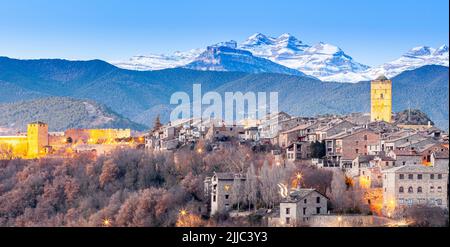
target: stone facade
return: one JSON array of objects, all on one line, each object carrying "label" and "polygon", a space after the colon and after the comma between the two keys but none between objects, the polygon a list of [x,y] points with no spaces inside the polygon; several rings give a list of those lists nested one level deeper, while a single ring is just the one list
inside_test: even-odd
[{"label": "stone facade", "polygon": [[241,183],[242,183],[240,187],[243,188],[243,184],[245,181],[245,176],[240,174],[226,173],[215,173],[211,179],[211,215],[218,213],[225,212],[231,210],[233,205],[232,195],[233,191],[233,187],[236,180]]},{"label": "stone facade", "polygon": [[443,169],[436,167],[429,167],[421,165],[410,165],[406,166],[396,167],[382,171],[383,177],[383,212],[386,214],[394,214],[403,208],[418,205],[437,206],[448,210],[447,186],[448,182],[448,169]]},{"label": "stone facade", "polygon": [[382,121],[390,123],[392,120],[392,81],[383,76],[381,76],[375,80],[371,81],[371,121]]},{"label": "stone facade", "polygon": [[342,167],[346,168],[351,167],[353,161],[357,156],[362,155],[367,155],[367,146],[379,143],[379,134],[375,133],[376,132],[364,128],[360,128],[362,129],[353,130],[336,135],[330,137],[325,140],[326,148],[326,155],[328,160]]},{"label": "stone facade", "polygon": [[303,222],[307,222],[311,216],[318,215],[323,215],[328,213],[327,204],[328,198],[323,195],[314,189],[299,189],[291,193],[291,195],[280,203],[280,217],[279,221],[281,225],[288,226],[295,226]]}]

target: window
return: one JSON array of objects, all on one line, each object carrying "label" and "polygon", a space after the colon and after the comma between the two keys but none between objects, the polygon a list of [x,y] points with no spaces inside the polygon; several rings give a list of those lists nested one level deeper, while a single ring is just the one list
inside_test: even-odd
[{"label": "window", "polygon": [[286,217],[286,224],[290,224],[290,218],[288,217]]},{"label": "window", "polygon": [[410,206],[413,204],[413,199],[407,199],[407,203],[409,207]]},{"label": "window", "polygon": [[442,192],[442,188],[443,187],[439,186],[438,185],[437,192]]},{"label": "window", "polygon": [[431,186],[430,188],[430,192],[433,193],[434,193],[434,186]]},{"label": "window", "polygon": [[225,199],[229,199],[229,195],[225,195]]},{"label": "window", "polygon": [[404,162],[403,160],[402,165],[405,166],[406,164],[405,160]]},{"label": "window", "polygon": [[434,179],[434,174],[430,174],[430,179]]},{"label": "window", "polygon": [[437,199],[436,202],[438,205],[442,205],[442,199]]},{"label": "window", "polygon": [[213,202],[216,202],[216,195],[214,195],[213,198]]},{"label": "window", "polygon": [[421,180],[422,178],[422,174],[418,174],[417,177],[417,179]]},{"label": "window", "polygon": [[431,205],[435,205],[435,199],[431,198],[430,200],[429,198],[429,204]]},{"label": "window", "polygon": [[316,197],[316,203],[320,203],[320,197]]},{"label": "window", "polygon": [[401,205],[404,204],[404,199],[403,198],[399,198],[398,200],[400,205],[401,203]]},{"label": "window", "polygon": [[359,153],[359,149],[355,149],[355,153]]},{"label": "window", "polygon": [[290,214],[290,208],[286,208],[286,214]]},{"label": "window", "polygon": [[408,179],[412,180],[413,178],[413,174],[408,174]]},{"label": "window", "polygon": [[408,193],[413,193],[413,187],[409,187],[408,189]]},{"label": "window", "polygon": [[404,179],[404,174],[400,174],[399,177],[399,179]]},{"label": "window", "polygon": [[417,193],[422,193],[422,187],[418,187],[417,189]]},{"label": "window", "polygon": [[442,179],[442,174],[438,174],[438,179]]},{"label": "window", "polygon": [[399,189],[399,193],[404,193],[404,187],[401,186]]},{"label": "window", "polygon": [[316,214],[320,214],[321,212],[321,207],[317,207],[316,210]]},{"label": "window", "polygon": [[306,215],[306,209],[308,208],[303,208],[303,215]]},{"label": "window", "polygon": [[304,203],[306,204],[307,203],[307,199],[304,199]]},{"label": "window", "polygon": [[364,140],[368,140],[368,139],[367,135],[364,135]]}]

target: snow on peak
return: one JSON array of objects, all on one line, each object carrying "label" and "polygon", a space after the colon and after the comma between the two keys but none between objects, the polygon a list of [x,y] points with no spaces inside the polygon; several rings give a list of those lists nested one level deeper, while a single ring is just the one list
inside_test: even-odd
[{"label": "snow on peak", "polygon": [[274,42],[274,38],[270,37],[267,36],[261,33],[255,33],[246,39],[242,44],[243,45],[251,46],[260,45],[272,45]]},{"label": "snow on peak", "polygon": [[391,78],[405,71],[413,70],[426,65],[434,65],[449,66],[449,56],[448,49],[447,45],[443,45],[437,49],[427,46],[421,46],[413,48],[406,53],[404,55],[397,59],[369,69],[359,74],[367,80],[375,79],[378,74],[382,73]]},{"label": "snow on peak", "polygon": [[[218,43],[202,49],[194,49],[182,52],[178,51],[171,54],[152,54],[145,56],[135,56],[126,61],[112,63],[118,67],[135,70],[154,70],[178,67],[183,67],[196,61],[203,60],[203,65],[212,64],[218,64],[213,70],[220,70],[220,59],[215,59],[215,56],[226,56],[227,61],[224,67],[238,69],[239,64],[251,62],[254,64],[247,68],[239,68],[246,72],[251,71],[258,67],[257,71],[287,71],[287,73],[292,74],[289,70],[278,68],[272,64],[257,58],[263,58],[278,64],[318,78],[325,81],[355,82],[374,79],[380,74],[384,74],[390,78],[395,76],[406,70],[411,70],[426,65],[436,64],[449,67],[449,49],[447,44],[437,48],[426,46],[420,46],[413,48],[397,59],[387,63],[371,68],[356,61],[337,46],[328,43],[320,42],[311,46],[303,42],[290,33],[284,33],[275,38],[261,33],[255,33],[240,43],[233,40]],[[271,68],[263,69],[263,65]],[[197,62],[198,68],[203,67]]]},{"label": "snow on peak", "polygon": [[330,44],[322,43],[324,42],[319,42],[319,43],[310,48],[306,51],[309,54],[318,54],[333,55],[338,53],[342,53],[342,50],[338,47]]},{"label": "snow on peak", "polygon": [[237,42],[233,40],[229,40],[231,41],[220,42],[212,46],[213,47],[226,47],[234,49],[238,48],[237,47]]},{"label": "snow on peak", "polygon": [[412,48],[412,49],[408,51],[405,55],[408,56],[427,56],[431,55],[434,51],[435,50],[427,46],[420,46],[418,47]]},{"label": "snow on peak", "polygon": [[432,54],[437,56],[444,55],[446,52],[448,56],[449,49],[447,45],[443,45],[437,49],[436,50],[436,51]]}]

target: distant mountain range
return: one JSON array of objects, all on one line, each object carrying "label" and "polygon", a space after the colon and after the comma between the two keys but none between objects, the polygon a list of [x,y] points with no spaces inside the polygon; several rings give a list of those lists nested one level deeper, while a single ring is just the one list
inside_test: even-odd
[{"label": "distant mountain range", "polygon": [[237,49],[237,44],[233,41],[229,42],[207,47],[207,50],[202,53],[191,62],[183,67],[196,70],[215,71],[237,71],[249,73],[277,73],[304,76],[305,74],[297,70],[286,67],[264,58],[253,56],[251,52],[245,50]]},{"label": "distant mountain range", "polygon": [[[293,74],[291,69],[296,70],[324,81],[349,82],[356,82],[373,79],[382,74],[392,77],[397,75],[404,71],[415,69],[427,65],[436,65],[449,66],[449,57],[448,46],[444,45],[436,49],[425,46],[413,48],[398,59],[372,68],[366,65],[357,62],[338,47],[331,44],[320,42],[314,45],[307,45],[289,33],[283,34],[275,38],[257,32],[238,45],[236,41],[223,42],[206,48],[195,49],[185,52],[177,52],[171,55],[159,55],[137,56],[127,61],[112,62],[119,67],[134,70],[158,70],[168,68],[185,67],[200,70],[235,71],[256,73],[265,72]],[[269,64],[269,61],[285,67],[265,66],[263,72],[260,67],[254,68],[255,64]],[[258,57],[266,60],[255,61]],[[252,54],[242,52],[247,51]],[[211,47],[215,48],[213,52]]]},{"label": "distant mountain range", "polygon": [[[270,73],[255,73],[212,71],[203,71],[181,68],[152,71],[136,71],[121,69],[100,60],[84,61],[71,61],[56,59],[22,60],[0,57],[0,103],[9,103],[57,96],[98,102],[131,121],[147,126],[151,126],[155,117],[160,113],[163,121],[168,121],[169,113],[174,106],[169,104],[171,94],[180,90],[192,94],[192,84],[201,83],[203,93],[213,90],[221,92],[230,91],[279,92],[279,108],[291,114],[312,116],[318,114],[333,113],[370,112],[370,82],[348,83],[323,82],[313,77]],[[439,127],[448,129],[449,76],[447,67],[432,65],[405,72],[392,78],[393,82],[393,110],[397,112],[410,108],[423,110]],[[50,109],[48,114],[56,112]],[[136,125],[136,129],[142,128]]]},{"label": "distant mountain range", "polygon": [[11,103],[0,104],[0,128],[7,129],[12,133],[19,131],[25,131],[28,123],[39,120],[49,123],[49,127],[50,131],[63,131],[70,128],[130,128],[136,130],[145,130],[147,127],[141,124],[134,123],[111,110],[107,107],[90,100],[80,100],[64,97],[52,97]]}]

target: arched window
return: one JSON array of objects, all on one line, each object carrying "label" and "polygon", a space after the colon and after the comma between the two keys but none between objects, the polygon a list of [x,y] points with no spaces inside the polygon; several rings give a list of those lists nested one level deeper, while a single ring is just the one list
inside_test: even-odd
[{"label": "arched window", "polygon": [[417,189],[417,193],[422,193],[422,187],[418,187]]},{"label": "arched window", "polygon": [[403,193],[404,192],[404,188],[402,187],[399,188],[399,193]]},{"label": "arched window", "polygon": [[408,193],[413,193],[413,187],[409,187],[408,189]]}]

